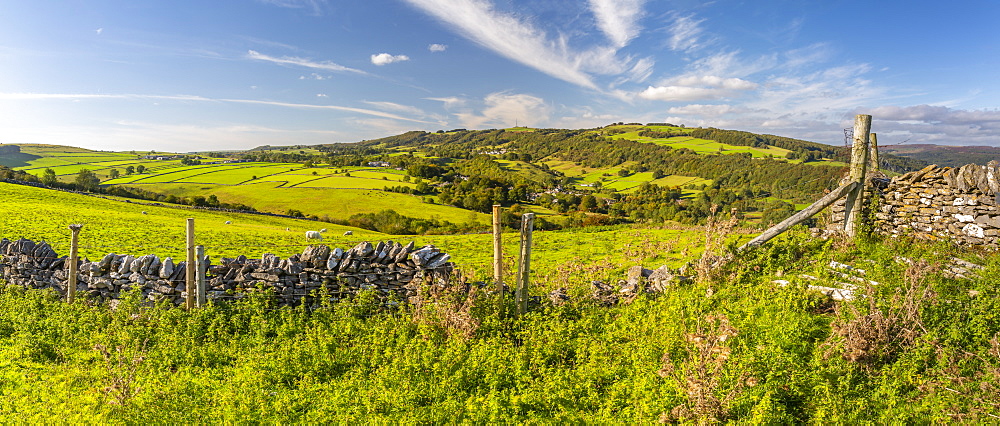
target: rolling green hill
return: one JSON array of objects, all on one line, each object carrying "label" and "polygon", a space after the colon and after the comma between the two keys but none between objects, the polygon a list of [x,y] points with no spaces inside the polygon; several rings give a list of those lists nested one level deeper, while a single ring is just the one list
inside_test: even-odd
[{"label": "rolling green hill", "polygon": [[[514,206],[543,215],[540,226],[547,229],[595,224],[679,221],[685,223],[704,223],[712,209],[739,209],[753,223],[766,211],[809,202],[838,181],[846,166],[841,148],[783,137],[709,128],[686,128],[662,124],[617,124],[597,129],[499,129],[475,131],[413,132],[358,143],[310,146],[260,147],[241,153],[205,153],[198,155],[151,154],[147,152],[111,153],[44,145],[24,145],[16,154],[38,157],[8,159],[21,170],[37,175],[52,173],[64,184],[73,183],[83,168],[94,172],[104,187],[119,187],[145,198],[193,205],[246,208],[275,213],[301,215],[372,227],[371,216],[394,210],[402,221],[440,221],[419,226],[402,224],[391,228],[425,232],[434,227],[463,233],[485,225],[492,205]],[[883,163],[902,170],[913,164],[885,154]]]}]

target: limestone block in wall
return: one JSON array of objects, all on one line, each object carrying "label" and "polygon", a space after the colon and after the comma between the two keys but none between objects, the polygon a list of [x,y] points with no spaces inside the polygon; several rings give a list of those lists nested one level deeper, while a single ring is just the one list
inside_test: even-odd
[{"label": "limestone block in wall", "polygon": [[970,223],[965,225],[962,229],[962,233],[968,236],[978,238],[984,238],[985,236],[984,229],[980,226],[973,223]]},{"label": "limestone block in wall", "polygon": [[953,217],[957,220],[962,223],[970,222],[974,222],[975,221],[975,217],[971,215],[965,214],[953,214],[952,217]]},{"label": "limestone block in wall", "polygon": [[159,272],[159,277],[163,279],[167,279],[173,275],[175,267],[173,260],[169,257],[163,259]]}]

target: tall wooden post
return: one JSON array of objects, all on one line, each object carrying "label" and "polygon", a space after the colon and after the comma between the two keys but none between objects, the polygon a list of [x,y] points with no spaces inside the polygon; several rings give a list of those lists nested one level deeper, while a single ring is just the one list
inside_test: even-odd
[{"label": "tall wooden post", "polygon": [[186,292],[185,307],[190,310],[195,306],[196,266],[194,242],[194,218],[187,218],[186,247],[187,260],[186,265]]},{"label": "tall wooden post", "polygon": [[518,264],[518,272],[516,294],[517,314],[521,315],[525,313],[527,309],[527,291],[529,283],[531,249],[534,217],[534,213],[527,213],[522,216],[520,248],[520,252]]},{"label": "tall wooden post", "polygon": [[880,170],[880,163],[878,147],[877,141],[877,137],[876,133],[871,133],[869,138],[870,142],[870,148],[869,150],[870,154],[869,169],[874,172]]},{"label": "tall wooden post", "polygon": [[503,317],[504,297],[504,286],[503,282],[502,255],[503,251],[501,237],[502,228],[501,219],[501,205],[495,204],[492,209],[493,229],[494,269],[494,277],[496,293],[498,298],[499,315]]},{"label": "tall wooden post", "polygon": [[66,299],[67,303],[74,303],[77,287],[78,265],[79,261],[78,254],[78,239],[79,233],[83,226],[82,224],[72,224],[68,226],[72,233],[69,258],[68,285],[66,291]]},{"label": "tall wooden post", "polygon": [[207,260],[204,253],[204,246],[199,245],[195,247],[196,267],[197,271],[196,282],[196,298],[195,303],[196,307],[203,307],[207,302],[206,282]]},{"label": "tall wooden post", "polygon": [[865,176],[869,153],[869,135],[871,127],[871,115],[858,114],[855,121],[850,170],[850,181],[859,183],[847,196],[845,206],[845,233],[850,237],[855,237],[860,226],[861,214],[864,203],[863,197],[865,189]]}]

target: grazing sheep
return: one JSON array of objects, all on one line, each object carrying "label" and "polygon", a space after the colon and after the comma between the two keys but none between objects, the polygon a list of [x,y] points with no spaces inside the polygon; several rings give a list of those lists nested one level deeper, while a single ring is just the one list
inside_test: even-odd
[{"label": "grazing sheep", "polygon": [[286,231],[289,232],[290,232],[290,228],[286,227]]},{"label": "grazing sheep", "polygon": [[145,211],[140,212],[144,215],[149,214]]},{"label": "grazing sheep", "polygon": [[326,230],[328,229],[324,228],[319,231],[320,233],[324,233],[328,231]]},{"label": "grazing sheep", "polygon": [[227,220],[226,222],[225,220],[225,224],[229,225],[233,223],[232,222]]},{"label": "grazing sheep", "polygon": [[318,240],[322,241],[323,237],[320,232],[316,231],[306,231],[305,235],[308,240]]},{"label": "grazing sheep", "polygon": [[353,231],[347,230],[349,231],[347,231],[342,235],[346,236],[350,236],[353,235]]}]

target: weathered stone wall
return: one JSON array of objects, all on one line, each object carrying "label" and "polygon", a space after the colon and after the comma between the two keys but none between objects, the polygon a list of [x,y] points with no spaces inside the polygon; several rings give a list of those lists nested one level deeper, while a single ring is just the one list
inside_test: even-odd
[{"label": "weathered stone wall", "polygon": [[[279,305],[292,305],[302,303],[303,299],[321,293],[336,300],[369,288],[387,296],[393,294],[400,300],[408,300],[416,295],[418,287],[423,282],[446,282],[455,268],[449,256],[431,245],[416,249],[412,242],[406,245],[388,241],[372,244],[367,241],[347,250],[320,245],[307,247],[302,253],[283,259],[271,254],[265,254],[259,259],[249,259],[244,256],[222,259],[218,265],[209,265],[206,272],[208,300],[238,299],[250,293],[272,289]],[[177,305],[182,304],[186,296],[186,262],[174,263],[171,258],[161,258],[151,254],[137,257],[130,255],[109,254],[97,261],[79,260],[77,290],[79,296],[105,300],[118,299],[123,292],[139,288],[143,297],[153,302],[168,300]],[[12,241],[4,239],[0,241],[0,276],[7,284],[39,289],[52,288],[64,295],[68,285],[69,261],[68,256],[60,256],[45,242],[38,243],[24,239]]]},{"label": "weathered stone wall", "polygon": [[[1000,185],[998,163],[994,161],[985,166],[972,164],[957,168],[932,166],[869,185],[870,194],[879,198],[879,205],[874,213],[876,230],[888,234],[909,234],[927,240],[949,239],[959,244],[997,249],[1000,232]],[[832,208],[832,228],[842,227],[843,210],[842,201]]]}]

